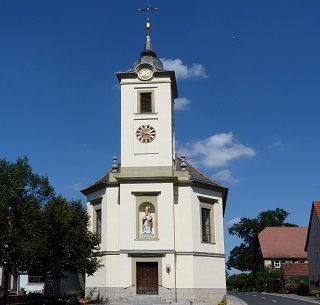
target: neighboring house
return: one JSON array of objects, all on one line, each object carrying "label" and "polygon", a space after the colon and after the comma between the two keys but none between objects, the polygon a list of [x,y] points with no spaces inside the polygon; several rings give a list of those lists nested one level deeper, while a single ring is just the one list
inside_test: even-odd
[{"label": "neighboring house", "polygon": [[[25,271],[20,271],[15,277],[13,270],[9,275],[8,289],[11,293],[22,294],[23,289],[27,293],[44,293],[44,277],[37,275],[30,275]],[[56,287],[59,291],[60,298],[64,298],[68,294],[78,293],[85,286],[84,279],[83,275],[79,274],[64,272],[63,276],[59,280],[59,287]],[[3,268],[0,268],[0,278],[1,280],[0,285],[3,290],[4,284],[4,273]]]},{"label": "neighboring house", "polygon": [[[8,285],[8,290],[17,294],[21,294],[23,288],[27,293],[34,292],[42,292],[44,287],[43,278],[42,276],[34,276],[28,275],[28,273],[23,271],[16,274],[15,270],[11,270],[9,274]],[[2,289],[5,287],[4,283],[5,279],[4,275],[4,271],[2,267],[0,267],[0,278],[1,280],[0,285]]]},{"label": "neighboring house", "polygon": [[[148,32],[145,48],[140,57],[134,64],[131,71],[117,74],[121,90],[121,166],[114,157],[113,167],[101,178],[82,191],[87,197],[88,212],[91,216],[92,230],[101,235],[102,268],[86,279],[86,289],[95,288],[95,294],[104,300],[118,300],[122,298],[139,298],[142,305],[144,297],[153,294],[155,298],[163,298],[181,303],[216,304],[226,295],[224,238],[223,221],[228,189],[205,175],[182,157],[175,154],[174,111],[174,100],[177,96],[176,78],[174,71],[164,70],[162,62],[158,59],[152,49],[149,33],[151,24],[147,23]],[[108,133],[117,131],[115,126],[107,126],[104,141],[108,141]],[[187,124],[197,124],[200,117]]]},{"label": "neighboring house", "polygon": [[320,253],[320,238],[319,234],[320,214],[320,202],[314,201],[312,205],[309,223],[308,232],[305,245],[305,250],[307,253],[309,265],[309,287],[310,291],[315,290],[319,290],[320,274],[320,261],[319,257]]},{"label": "neighboring house", "polygon": [[276,269],[280,269],[283,263],[304,263],[308,261],[304,248],[308,230],[308,227],[267,227],[255,236],[255,252],[256,266],[257,270],[261,270],[264,266]]},{"label": "neighboring house", "polygon": [[308,276],[308,263],[282,263],[281,267],[281,271],[282,271],[284,277],[288,278],[297,277],[303,277]]},{"label": "neighboring house", "polygon": [[308,270],[308,263],[282,263],[280,273],[280,277],[283,287],[287,293],[295,293],[301,295],[310,295],[309,289]]}]

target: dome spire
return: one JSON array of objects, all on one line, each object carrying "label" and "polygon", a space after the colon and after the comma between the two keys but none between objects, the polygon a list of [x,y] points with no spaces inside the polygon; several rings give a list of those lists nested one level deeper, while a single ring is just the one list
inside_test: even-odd
[{"label": "dome spire", "polygon": [[153,51],[151,41],[150,33],[151,27],[150,20],[149,16],[150,12],[159,10],[157,9],[159,8],[151,8],[150,5],[150,0],[147,0],[147,7],[145,8],[139,9],[140,12],[146,12],[147,19],[146,26],[147,33],[145,46],[144,50],[141,54],[141,56],[151,56],[156,57],[156,53]]},{"label": "dome spire", "polygon": [[147,32],[146,41],[145,45],[144,50],[141,54],[141,56],[151,56],[156,57],[156,53],[153,51],[152,46],[150,34],[151,24],[150,25],[150,20],[151,19],[147,18],[146,28]]},{"label": "dome spire", "polygon": [[161,61],[156,57],[156,53],[153,51],[150,34],[151,29],[151,25],[149,16],[150,12],[159,10],[157,9],[159,8],[151,8],[150,5],[150,0],[147,0],[147,7],[145,8],[141,8],[140,7],[139,12],[146,12],[147,19],[146,22],[146,29],[147,33],[144,49],[140,54],[142,56],[138,60],[134,62],[133,67],[133,71],[136,71],[138,67],[142,65],[147,64],[151,65],[157,71],[163,71],[163,65]]}]

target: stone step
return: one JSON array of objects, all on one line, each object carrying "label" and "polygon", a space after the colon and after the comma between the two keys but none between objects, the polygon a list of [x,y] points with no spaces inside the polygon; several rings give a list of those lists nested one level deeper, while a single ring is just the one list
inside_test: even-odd
[{"label": "stone step", "polygon": [[172,303],[168,301],[164,299],[163,299],[157,295],[138,295],[131,298],[125,299],[117,301],[110,301],[109,300],[108,305],[169,305]]}]

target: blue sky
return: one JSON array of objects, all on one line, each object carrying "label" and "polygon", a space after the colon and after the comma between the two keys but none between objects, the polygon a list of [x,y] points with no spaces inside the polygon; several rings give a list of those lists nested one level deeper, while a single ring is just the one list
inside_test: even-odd
[{"label": "blue sky", "polygon": [[[206,174],[229,188],[229,194],[225,218],[225,236],[227,253],[240,241],[228,235],[227,228],[241,217],[255,217],[259,212],[280,207],[291,213],[287,220],[302,226],[308,226],[312,200],[320,200],[319,124],[320,102],[320,0],[217,0],[191,1],[153,0],[150,5],[160,9],[151,15],[151,37],[154,49],[167,68],[176,70],[179,98],[176,102],[175,123],[178,152],[185,154],[187,159],[193,162]],[[27,155],[36,173],[47,174],[57,192],[68,198],[86,200],[79,191],[109,170],[114,155],[120,156],[120,91],[115,72],[128,70],[144,48],[146,15],[137,9],[146,6],[146,0],[119,0],[115,1],[97,0],[1,0],[0,5],[0,157],[14,162],[18,156]]]}]

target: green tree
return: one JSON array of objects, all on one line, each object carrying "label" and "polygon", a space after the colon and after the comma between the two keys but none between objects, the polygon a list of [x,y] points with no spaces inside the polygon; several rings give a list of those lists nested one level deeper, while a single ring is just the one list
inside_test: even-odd
[{"label": "green tree", "polygon": [[229,291],[235,290],[246,291],[251,291],[255,285],[254,280],[252,273],[242,273],[238,274],[234,274],[228,277],[227,280],[227,287]]},{"label": "green tree", "polygon": [[258,286],[260,291],[263,291],[271,293],[281,291],[282,287],[282,285],[280,279],[281,279],[280,272],[279,270],[275,270],[271,268],[265,267],[265,268],[257,272],[256,277]]},{"label": "green tree", "polygon": [[4,159],[0,159],[0,241],[0,266],[4,268],[5,281],[4,292],[8,291],[8,280],[9,272],[13,267],[16,271],[28,265],[32,260],[33,250],[32,245],[37,244],[38,230],[37,222],[41,219],[40,214],[41,208],[54,198],[54,193],[53,189],[50,185],[47,177],[37,175],[32,172],[32,168],[28,163],[27,157],[17,159],[16,163],[11,163]]},{"label": "green tree", "polygon": [[86,210],[83,206],[80,201],[68,201],[61,196],[57,196],[45,206],[43,230],[43,241],[45,244],[45,248],[48,252],[45,256],[45,261],[38,265],[44,268],[41,270],[53,274],[60,273],[61,270],[77,273],[86,273],[90,275],[94,274],[100,268],[99,250],[100,236],[91,232],[88,230],[90,218]]},{"label": "green tree", "polygon": [[53,188],[49,183],[48,178],[34,174],[31,167],[28,163],[28,158],[17,158],[16,163],[11,163],[4,159],[0,159],[0,266],[4,268],[6,277],[4,290],[7,291],[9,270],[24,270],[41,274],[50,273],[54,275],[60,274],[61,270],[92,275],[101,266],[99,252],[100,237],[96,234],[91,233],[88,229],[89,223],[89,216],[80,201],[68,201],[61,196],[56,196]]},{"label": "green tree", "polygon": [[229,258],[227,264],[228,269],[234,268],[243,271],[255,271],[254,248],[254,236],[260,232],[267,227],[273,227],[285,225],[286,226],[297,226],[297,225],[289,223],[284,222],[287,217],[289,213],[283,209],[278,208],[275,210],[269,210],[259,213],[257,217],[251,219],[249,218],[241,218],[240,222],[236,224],[229,228],[229,234],[237,236],[243,241],[239,246],[235,246],[230,252]]}]

